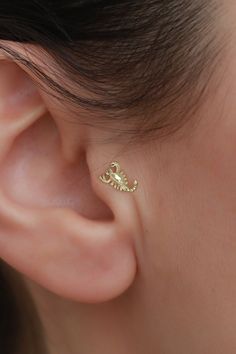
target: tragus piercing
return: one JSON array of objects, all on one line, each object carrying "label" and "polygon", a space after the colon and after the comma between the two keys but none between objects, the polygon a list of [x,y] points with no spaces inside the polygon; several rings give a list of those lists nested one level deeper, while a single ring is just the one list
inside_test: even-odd
[{"label": "tragus piercing", "polygon": [[103,183],[108,184],[109,184],[114,188],[121,191],[128,192],[133,192],[137,189],[138,185],[137,179],[133,182],[133,186],[131,187],[128,186],[128,179],[125,173],[121,169],[120,164],[116,161],[111,163],[109,167],[105,172],[104,174],[99,177],[99,178]]}]

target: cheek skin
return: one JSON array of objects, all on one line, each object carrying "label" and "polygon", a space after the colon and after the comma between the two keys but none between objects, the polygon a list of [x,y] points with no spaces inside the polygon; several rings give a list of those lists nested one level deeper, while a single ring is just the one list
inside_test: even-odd
[{"label": "cheek skin", "polygon": [[[144,267],[145,276],[149,278],[146,292],[150,306],[154,306],[159,316],[155,328],[160,336],[160,341],[164,345],[160,350],[177,354],[184,353],[200,354],[198,353],[216,354],[224,352],[231,353],[236,352],[236,338],[235,334],[236,320],[236,121],[234,113],[234,101],[230,96],[225,104],[227,108],[222,116],[215,118],[211,115],[199,125],[195,135],[190,138],[176,143],[167,143],[162,149],[162,170],[158,178],[156,192],[152,197],[152,210],[155,210],[155,215],[150,215],[148,222],[149,235],[146,242],[146,257],[149,261]],[[167,338],[175,338],[171,343]]]}]

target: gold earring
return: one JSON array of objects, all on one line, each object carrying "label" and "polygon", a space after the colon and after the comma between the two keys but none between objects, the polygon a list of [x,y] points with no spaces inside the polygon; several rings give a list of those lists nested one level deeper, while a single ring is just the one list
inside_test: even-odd
[{"label": "gold earring", "polygon": [[118,162],[112,162],[109,167],[102,176],[98,177],[102,182],[106,184],[110,184],[114,188],[121,191],[128,192],[133,192],[137,189],[138,185],[138,184],[137,180],[135,180],[132,187],[128,187],[128,180],[126,174],[121,170],[120,165]]}]

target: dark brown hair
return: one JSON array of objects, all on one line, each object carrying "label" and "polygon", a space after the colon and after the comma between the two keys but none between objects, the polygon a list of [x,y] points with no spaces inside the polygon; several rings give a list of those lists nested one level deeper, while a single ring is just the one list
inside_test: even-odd
[{"label": "dark brown hair", "polygon": [[[71,107],[80,108],[88,112],[87,123],[100,123],[104,126],[118,122],[120,128],[123,122],[125,131],[137,134],[151,132],[164,131],[167,126],[172,130],[180,126],[189,110],[195,106],[206,87],[220,47],[215,24],[217,7],[214,0],[90,0],[24,0],[24,7],[21,0],[2,0],[0,4],[0,39],[34,44],[51,57],[57,65],[52,65],[45,70],[31,61],[8,48],[1,41],[3,50],[32,69],[37,76],[58,96],[69,102]],[[81,92],[89,93],[82,96]]]}]

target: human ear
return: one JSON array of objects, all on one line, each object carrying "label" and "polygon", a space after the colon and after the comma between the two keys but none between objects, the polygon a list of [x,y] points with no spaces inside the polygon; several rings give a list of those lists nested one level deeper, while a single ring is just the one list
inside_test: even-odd
[{"label": "human ear", "polygon": [[89,144],[85,137],[89,137],[93,128],[77,125],[76,132],[74,126],[70,126],[63,117],[59,117],[55,105],[55,99],[40,91],[34,77],[13,62],[0,60],[0,237],[0,258],[30,279],[54,293],[60,296],[82,302],[99,302],[111,300],[126,291],[135,279],[137,265],[136,260],[135,239],[140,231],[138,214],[134,194],[117,191],[102,183],[98,177],[104,172],[105,164],[111,161],[104,159],[112,150],[109,144]]}]

